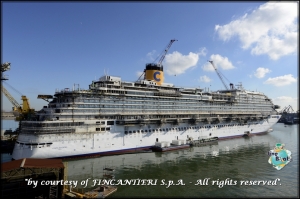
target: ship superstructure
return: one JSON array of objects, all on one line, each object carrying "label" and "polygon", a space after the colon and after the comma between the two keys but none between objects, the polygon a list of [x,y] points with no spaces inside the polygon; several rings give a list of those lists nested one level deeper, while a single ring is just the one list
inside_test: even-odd
[{"label": "ship superstructure", "polygon": [[13,159],[28,158],[65,158],[126,153],[148,150],[158,141],[164,141],[171,142],[176,139],[201,139],[215,137],[222,139],[267,132],[281,117],[276,110],[279,106],[273,104],[271,99],[261,92],[247,91],[240,84],[233,88],[214,92],[198,88],[182,88],[163,82],[163,66],[152,63],[146,64],[144,79],[133,82],[122,81],[120,77],[105,75],[90,84],[87,90],[77,88],[57,90],[53,96],[48,97],[53,99],[29,120],[21,122],[21,130],[13,152]]}]

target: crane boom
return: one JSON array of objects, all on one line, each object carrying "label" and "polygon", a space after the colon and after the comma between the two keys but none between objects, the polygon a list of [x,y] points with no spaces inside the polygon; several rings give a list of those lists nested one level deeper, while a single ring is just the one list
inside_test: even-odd
[{"label": "crane boom", "polygon": [[8,99],[14,106],[14,108],[12,109],[16,110],[21,113],[22,111],[22,107],[20,105],[10,94],[4,87],[5,86],[1,85],[2,91],[4,94]]},{"label": "crane boom", "polygon": [[[13,105],[13,111],[16,111],[20,113],[20,117],[17,117],[16,120],[20,120],[27,119],[30,115],[34,114],[35,110],[30,108],[30,106],[28,98],[26,96],[22,95],[21,98],[23,102],[22,106],[17,102],[5,88],[2,84],[1,87],[2,91],[4,94]],[[10,70],[10,64],[11,63],[7,62],[3,64],[1,64],[1,80],[6,80],[9,78],[6,78],[3,74],[4,71]]]},{"label": "crane boom", "polygon": [[214,65],[213,61],[209,61],[212,65],[214,68],[216,72],[223,84],[226,89],[229,90],[222,77],[219,73]]},{"label": "crane boom", "polygon": [[170,41],[168,45],[164,51],[159,61],[158,62],[158,66],[162,66],[161,65],[165,57],[173,42],[178,41],[178,40],[173,39],[171,40]]}]

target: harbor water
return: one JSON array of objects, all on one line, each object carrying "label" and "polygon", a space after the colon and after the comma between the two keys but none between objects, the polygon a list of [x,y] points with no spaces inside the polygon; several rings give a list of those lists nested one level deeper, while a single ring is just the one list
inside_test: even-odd
[{"label": "harbor water", "polygon": [[[115,177],[109,182],[117,184],[118,190],[109,198],[125,198],[138,197],[142,198],[165,197],[178,197],[182,198],[197,197],[276,197],[299,197],[299,142],[299,125],[286,125],[282,123],[278,123],[273,126],[273,131],[266,134],[226,140],[201,146],[196,146],[186,149],[162,153],[156,152],[133,154],[129,154],[70,160],[64,160],[66,167],[65,174],[68,181],[77,181],[76,188],[81,188],[88,191],[94,188],[95,183],[103,182],[103,177],[108,173]],[[268,151],[273,150],[277,143],[284,144],[285,149],[291,151],[292,160],[286,166],[279,170],[273,167],[268,161],[270,156]],[[8,154],[2,154],[2,162],[10,161],[11,156]],[[115,169],[113,171],[105,170],[105,168]]]}]

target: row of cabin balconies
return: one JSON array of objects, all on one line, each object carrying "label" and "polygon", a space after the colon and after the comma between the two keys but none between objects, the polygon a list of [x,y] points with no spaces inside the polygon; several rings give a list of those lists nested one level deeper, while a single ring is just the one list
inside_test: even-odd
[{"label": "row of cabin balconies", "polygon": [[261,116],[253,115],[249,115],[247,116],[242,116],[232,117],[228,116],[222,117],[212,117],[206,116],[208,117],[190,118],[182,118],[184,119],[178,118],[166,118],[158,119],[160,118],[154,119],[125,119],[117,120],[116,123],[118,125],[141,124],[139,125],[150,124],[156,124],[161,125],[166,123],[170,123],[175,125],[179,125],[181,123],[187,123],[194,124],[202,122],[212,124],[216,123],[227,122],[229,123],[233,121],[241,123],[246,123],[249,121],[259,121],[267,118],[269,116],[265,116],[259,115]]}]

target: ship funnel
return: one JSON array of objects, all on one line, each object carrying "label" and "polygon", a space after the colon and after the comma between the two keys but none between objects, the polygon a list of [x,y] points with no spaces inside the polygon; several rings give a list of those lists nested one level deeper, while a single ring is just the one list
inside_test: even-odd
[{"label": "ship funnel", "polygon": [[160,64],[152,63],[148,63],[147,65],[146,63],[145,76],[145,80],[151,80],[157,83],[157,85],[161,85],[164,81],[163,66]]}]

